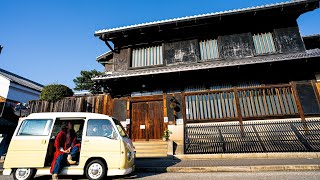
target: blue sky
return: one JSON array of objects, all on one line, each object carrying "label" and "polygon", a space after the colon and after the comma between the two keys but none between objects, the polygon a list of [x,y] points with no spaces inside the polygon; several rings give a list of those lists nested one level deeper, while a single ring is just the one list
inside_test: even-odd
[{"label": "blue sky", "polygon": [[[7,70],[42,84],[46,85],[54,83],[58,83],[66,85],[71,88],[75,86],[72,80],[79,75],[81,70],[89,70],[96,69],[103,72],[103,66],[96,62],[96,57],[108,51],[108,47],[93,34],[97,30],[123,26],[166,19],[241,8],[274,3],[283,1],[279,0],[171,0],[163,0],[159,1],[143,0],[119,0],[115,1],[109,0],[0,0],[0,44],[5,47],[0,55],[0,68]],[[320,9],[303,15],[298,20],[302,35],[320,34]]]}]

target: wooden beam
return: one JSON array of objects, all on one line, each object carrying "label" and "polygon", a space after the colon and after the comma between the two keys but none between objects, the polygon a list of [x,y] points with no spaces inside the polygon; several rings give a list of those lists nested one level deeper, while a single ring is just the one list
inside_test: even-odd
[{"label": "wooden beam", "polygon": [[137,97],[131,97],[130,100],[132,102],[138,102],[153,101],[161,101],[163,99],[163,95],[153,95],[155,96],[151,96]]}]

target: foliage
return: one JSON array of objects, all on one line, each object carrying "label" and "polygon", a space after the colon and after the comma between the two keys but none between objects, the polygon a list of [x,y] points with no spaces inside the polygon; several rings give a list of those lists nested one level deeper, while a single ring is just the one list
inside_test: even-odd
[{"label": "foliage", "polygon": [[100,72],[94,69],[95,70],[87,71],[84,70],[80,72],[80,76],[76,77],[73,81],[74,82],[76,86],[75,86],[74,90],[89,90],[92,94],[96,94],[100,92],[101,92],[101,86],[96,84],[95,82],[90,79],[97,76],[103,74],[103,72]]},{"label": "foliage", "polygon": [[172,134],[172,132],[171,131],[167,129],[167,130],[164,131],[163,134],[162,138],[167,141],[169,140],[170,134]]},{"label": "foliage", "polygon": [[44,87],[40,95],[40,100],[44,100],[52,102],[55,102],[65,97],[73,96],[74,93],[73,92],[70,88],[64,85],[60,84],[52,84]]}]

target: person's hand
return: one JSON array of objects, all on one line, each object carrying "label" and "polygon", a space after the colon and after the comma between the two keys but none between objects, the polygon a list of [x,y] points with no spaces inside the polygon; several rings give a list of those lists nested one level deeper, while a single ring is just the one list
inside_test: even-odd
[{"label": "person's hand", "polygon": [[68,149],[63,152],[65,153],[70,153],[71,147],[68,148]]}]

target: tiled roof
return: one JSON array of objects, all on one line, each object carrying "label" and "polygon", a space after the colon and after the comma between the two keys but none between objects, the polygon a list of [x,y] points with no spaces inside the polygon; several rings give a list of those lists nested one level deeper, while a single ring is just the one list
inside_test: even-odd
[{"label": "tiled roof", "polygon": [[98,61],[105,58],[106,57],[112,54],[114,52],[111,51],[109,51],[105,53],[97,57],[96,56],[97,61]]},{"label": "tiled roof", "polygon": [[261,56],[234,60],[220,60],[197,63],[182,65],[167,66],[158,68],[148,68],[136,70],[131,70],[119,72],[109,72],[106,74],[93,78],[93,80],[114,79],[116,78],[129,77],[158,74],[177,72],[196,70],[209,69],[234,66],[254,64],[258,64],[270,62],[284,61],[297,59],[317,57],[320,57],[320,49],[314,49],[312,50],[308,50],[305,52],[290,54],[281,54],[265,56]]},{"label": "tiled roof", "polygon": [[116,32],[125,30],[134,29],[145,27],[158,25],[162,25],[174,22],[173,23],[186,21],[194,19],[199,19],[212,17],[219,16],[223,16],[231,14],[248,12],[260,10],[273,8],[280,7],[284,7],[290,5],[298,4],[308,2],[316,2],[319,0],[292,0],[290,1],[283,2],[272,4],[270,4],[252,7],[223,11],[217,12],[198,15],[182,17],[180,18],[176,18],[163,20],[151,22],[132,25],[115,28],[99,30],[95,32],[95,35],[100,35],[106,33]]},{"label": "tiled roof", "polygon": [[0,117],[0,127],[3,126],[1,127],[6,126],[16,126],[16,123],[10,121]]},{"label": "tiled roof", "polygon": [[303,36],[303,38],[307,38],[314,37],[320,37],[320,34],[311,34],[313,35],[309,35]]},{"label": "tiled roof", "polygon": [[42,90],[44,86],[40,84],[25,78],[10,72],[2,69],[0,67],[0,75],[1,75],[9,79],[9,80],[18,84],[29,88],[37,91],[42,91]]}]

